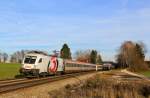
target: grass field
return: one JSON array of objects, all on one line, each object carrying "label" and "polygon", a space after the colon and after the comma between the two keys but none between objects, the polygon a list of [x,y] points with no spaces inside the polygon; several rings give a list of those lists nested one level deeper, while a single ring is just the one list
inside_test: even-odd
[{"label": "grass field", "polygon": [[15,75],[19,74],[19,69],[21,65],[20,64],[6,63],[0,63],[0,79],[4,79],[13,78],[15,77]]},{"label": "grass field", "polygon": [[150,71],[146,71],[142,72],[139,72],[145,76],[150,77]]}]

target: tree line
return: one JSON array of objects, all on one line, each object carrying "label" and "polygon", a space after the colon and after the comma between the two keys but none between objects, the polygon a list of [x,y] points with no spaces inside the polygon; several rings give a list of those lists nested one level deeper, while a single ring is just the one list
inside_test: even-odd
[{"label": "tree line", "polygon": [[27,50],[20,50],[22,51],[17,51],[10,55],[5,52],[0,52],[0,60],[1,64],[3,61],[4,63],[8,62],[17,63],[21,63],[23,59],[25,54],[29,51]]},{"label": "tree line", "polygon": [[[75,57],[73,58],[72,55],[71,50],[67,44],[65,43],[60,50],[60,58],[67,59],[73,60],[72,59],[76,60],[76,61],[89,63],[96,64],[102,64],[102,59],[100,53],[99,53],[95,50],[80,50],[75,53]],[[0,62],[8,62],[6,61],[13,63],[22,63],[22,61],[26,53],[31,52],[28,50],[20,50],[22,51],[17,51],[12,54],[13,55],[8,55],[8,54],[4,52],[5,53],[0,53]]]},{"label": "tree line", "polygon": [[[95,50],[78,50],[75,54],[75,60],[81,62],[89,63],[96,64],[102,64],[102,59],[100,53],[99,53]],[[61,54],[61,56],[59,57],[66,59],[72,59],[71,52],[71,51],[68,45],[66,44],[64,44],[60,52]]]},{"label": "tree line", "polygon": [[8,54],[4,52],[0,52],[0,62],[6,62],[8,58]]}]

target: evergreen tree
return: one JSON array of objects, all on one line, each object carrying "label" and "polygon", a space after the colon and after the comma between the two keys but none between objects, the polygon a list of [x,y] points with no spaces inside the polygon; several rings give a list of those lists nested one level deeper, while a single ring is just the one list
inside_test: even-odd
[{"label": "evergreen tree", "polygon": [[141,45],[138,43],[136,43],[136,46],[135,46],[137,54],[137,57],[142,58],[140,59],[144,61],[145,57],[144,50],[142,46],[143,45]]},{"label": "evergreen tree", "polygon": [[71,53],[70,49],[66,43],[65,43],[62,48],[61,51],[61,56],[59,57],[66,59],[71,59]]},{"label": "evergreen tree", "polygon": [[97,51],[96,50],[92,50],[90,56],[90,61],[92,64],[96,64],[97,55]]},{"label": "evergreen tree", "polygon": [[102,64],[102,59],[100,54],[98,54],[97,57],[96,63],[98,64]]}]

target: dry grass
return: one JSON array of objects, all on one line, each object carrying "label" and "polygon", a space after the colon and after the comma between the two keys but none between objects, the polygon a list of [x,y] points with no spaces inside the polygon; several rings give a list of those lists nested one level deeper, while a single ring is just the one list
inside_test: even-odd
[{"label": "dry grass", "polygon": [[65,85],[67,86],[63,89],[51,92],[48,94],[52,97],[49,98],[150,98],[150,84],[146,82],[128,81],[122,81],[101,79],[98,74],[96,76],[87,80],[83,83],[83,81],[81,84],[69,85]]}]

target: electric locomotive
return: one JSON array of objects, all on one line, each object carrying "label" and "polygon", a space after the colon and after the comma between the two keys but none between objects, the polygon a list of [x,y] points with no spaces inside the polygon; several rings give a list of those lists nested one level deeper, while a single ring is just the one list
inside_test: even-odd
[{"label": "electric locomotive", "polygon": [[20,73],[25,75],[26,76],[42,76],[58,74],[71,73],[75,72],[88,71],[94,71],[99,70],[101,69],[101,65],[98,65],[86,63],[73,61],[69,60],[65,60],[56,56],[53,55],[51,56],[41,52],[32,52],[34,53],[30,52],[32,53],[27,53],[24,58],[22,63],[22,67],[20,69]]}]

